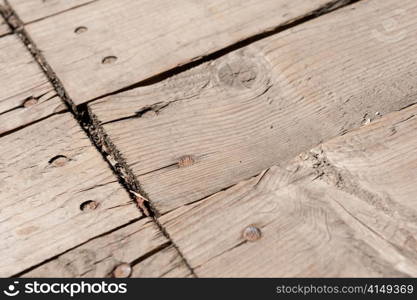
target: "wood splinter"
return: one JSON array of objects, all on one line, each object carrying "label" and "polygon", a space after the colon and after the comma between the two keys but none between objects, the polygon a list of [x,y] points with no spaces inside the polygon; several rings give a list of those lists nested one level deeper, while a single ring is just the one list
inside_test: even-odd
[{"label": "wood splinter", "polygon": [[150,201],[138,193],[131,190],[130,192],[135,196],[135,200],[137,204],[141,209],[148,218],[151,215],[145,203]]}]

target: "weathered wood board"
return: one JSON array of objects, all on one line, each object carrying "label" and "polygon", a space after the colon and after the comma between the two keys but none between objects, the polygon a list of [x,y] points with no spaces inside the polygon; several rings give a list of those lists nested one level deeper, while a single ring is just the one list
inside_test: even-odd
[{"label": "weathered wood board", "polygon": [[[417,1],[401,1],[402,13],[392,13],[399,6],[396,0],[374,1],[359,2],[285,31],[156,84],[139,88],[92,102],[89,106],[123,156],[157,209],[162,213],[203,198],[254,175],[274,164],[281,164],[295,155],[331,138],[376,119],[385,114],[416,102],[417,96],[416,76],[417,48],[415,37],[417,30]],[[384,19],[401,17],[401,24],[390,36],[399,35],[395,43],[381,37]]]},{"label": "weathered wood board", "polygon": [[8,132],[59,112],[65,111],[66,107],[59,97],[57,97],[53,87],[37,63],[16,35],[11,35],[0,38],[0,66],[1,70],[0,77],[0,136]]},{"label": "weathered wood board", "polygon": [[158,277],[171,274],[181,277],[186,276],[190,273],[187,268],[179,256],[177,251],[170,246],[168,241],[161,233],[156,225],[151,219],[145,218],[111,233],[97,238],[75,249],[61,255],[57,258],[25,274],[24,277],[96,277],[100,278],[107,277],[114,277],[113,271],[121,264],[127,264],[131,265],[132,271],[131,277]]},{"label": "weathered wood board", "polygon": [[307,15],[318,9],[347,2],[343,0],[250,0],[214,1],[208,0],[198,1],[180,0],[176,1],[130,0],[117,1],[111,0],[101,0],[27,26],[27,31],[39,48],[62,82],[72,99],[77,105],[86,101],[120,89],[168,70],[195,60],[247,38],[273,29],[278,26],[283,25]]},{"label": "weathered wood board", "polygon": [[[0,37],[4,35],[9,33],[10,32],[10,28],[9,27],[2,16],[0,14]],[[1,6],[1,1],[0,4]]]},{"label": "weathered wood board", "polygon": [[92,145],[88,138],[70,114],[66,113],[52,117],[0,138],[0,241],[0,276],[10,276],[16,274],[115,228],[142,216],[99,153]]},{"label": "weathered wood board", "polygon": [[50,16],[58,14],[68,10],[73,9],[86,4],[93,2],[98,0],[38,0],[8,0],[9,3],[16,12],[21,20],[25,23],[33,22],[42,19],[46,18]]},{"label": "weathered wood board", "polygon": [[[335,139],[298,157],[294,162],[282,167],[272,167],[258,176],[196,203],[182,207],[160,218],[170,236],[179,247],[199,277],[227,277],[232,276],[253,277],[293,277],[337,277],[341,276],[358,277],[378,277],[417,276],[417,165],[416,139],[417,123],[417,106],[391,114],[374,123]],[[252,241],[243,238],[242,233],[250,224],[261,230],[260,239]]]}]

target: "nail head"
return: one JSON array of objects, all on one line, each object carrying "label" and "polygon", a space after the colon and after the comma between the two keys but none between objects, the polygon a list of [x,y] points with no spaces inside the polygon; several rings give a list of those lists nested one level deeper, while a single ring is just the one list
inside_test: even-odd
[{"label": "nail head", "polygon": [[50,159],[49,163],[54,166],[57,167],[61,167],[65,165],[66,165],[69,160],[66,156],[60,155],[59,155],[55,157],[51,159]]},{"label": "nail head", "polygon": [[115,62],[116,62],[117,58],[116,56],[108,56],[104,58],[103,57],[102,64],[111,64]]},{"label": "nail head", "polygon": [[78,27],[73,31],[77,34],[80,34],[85,32],[88,31],[88,28],[84,26],[80,26]]},{"label": "nail head", "polygon": [[98,202],[91,200],[84,202],[80,205],[80,210],[84,212],[95,210],[99,205]]}]

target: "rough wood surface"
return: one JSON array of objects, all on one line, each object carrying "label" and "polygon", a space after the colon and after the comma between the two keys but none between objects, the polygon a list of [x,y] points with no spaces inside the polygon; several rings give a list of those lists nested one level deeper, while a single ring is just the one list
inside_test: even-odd
[{"label": "rough wood surface", "polygon": [[33,22],[68,10],[73,9],[86,4],[93,2],[98,0],[7,0],[12,7],[17,13],[20,19],[25,23]]},{"label": "rough wood surface", "polygon": [[0,135],[4,134],[15,129],[51,115],[55,113],[64,111],[66,107],[59,97],[57,97],[53,87],[18,37],[13,35],[0,38],[0,67],[2,71],[0,75]]},{"label": "rough wood surface", "polygon": [[[274,164],[279,164],[329,138],[343,134],[349,130],[370,122],[385,114],[416,102],[417,94],[416,76],[417,44],[414,37],[417,30],[417,1],[401,1],[402,11],[393,13],[398,6],[397,0],[383,1],[363,1],[298,26],[185,72],[155,85],[138,88],[91,103],[90,108],[102,123],[111,140],[120,151],[159,211],[164,212],[200,199],[254,175]],[[402,17],[395,32],[389,32],[389,37],[399,36],[395,42],[381,38],[384,21]],[[187,164],[179,163],[185,159]]]},{"label": "rough wood surface", "polygon": [[175,67],[192,61],[249,37],[275,28],[309,14],[314,10],[334,4],[345,3],[345,0],[288,0],[212,1],[208,0],[198,1],[181,0],[175,1],[165,0],[161,1],[145,0],[140,1],[130,0],[117,1],[111,0],[102,0],[26,26],[28,32],[67,89],[75,104],[115,91]]},{"label": "rough wood surface", "polygon": [[[415,183],[417,179],[417,157],[415,133],[417,129],[417,106],[388,115],[381,120],[333,140],[300,156],[287,166],[273,167],[256,177],[194,204],[185,206],[160,218],[174,242],[178,245],[198,276],[204,277],[255,276],[301,276],[341,276],[364,277],[417,276],[417,189]],[[242,233],[249,224],[261,229],[261,239],[251,242],[243,239]]]},{"label": "rough wood surface", "polygon": [[171,274],[178,277],[186,276],[189,272],[179,256],[177,251],[170,246],[168,240],[163,236],[154,222],[150,219],[143,219],[111,233],[95,239],[75,249],[70,251],[47,263],[25,274],[24,277],[78,277],[113,277],[113,271],[121,264],[126,263],[131,265],[132,269],[132,273],[131,277],[158,277]]},{"label": "rough wood surface", "polygon": [[[3,17],[1,15],[0,17],[0,37],[10,32],[10,28],[9,27],[6,23]],[[0,1],[0,5],[2,4]]]},{"label": "rough wood surface", "polygon": [[11,276],[72,248],[94,237],[111,230],[141,216],[139,211],[126,192],[80,127],[70,114],[66,114],[55,116],[0,138],[0,241],[0,276]]}]

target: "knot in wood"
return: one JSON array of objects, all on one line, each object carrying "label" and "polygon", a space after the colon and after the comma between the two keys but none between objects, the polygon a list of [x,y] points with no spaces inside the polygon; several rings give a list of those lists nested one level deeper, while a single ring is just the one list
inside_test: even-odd
[{"label": "knot in wood", "polygon": [[250,88],[253,86],[258,75],[258,68],[256,64],[252,61],[246,58],[242,58],[226,62],[219,68],[218,73],[219,81],[224,84],[236,88]]}]

